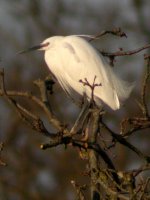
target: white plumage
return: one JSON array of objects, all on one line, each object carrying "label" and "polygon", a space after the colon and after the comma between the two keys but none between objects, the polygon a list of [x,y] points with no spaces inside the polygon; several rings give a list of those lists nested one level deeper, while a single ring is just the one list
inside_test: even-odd
[{"label": "white plumage", "polygon": [[103,103],[107,105],[112,109],[115,110],[119,109],[122,103],[126,99],[127,99],[134,85],[129,83],[122,80],[114,73],[113,68],[109,66],[105,60],[90,43],[81,37],[77,36],[56,36],[45,39],[40,45],[41,46],[40,50],[45,50],[45,60],[50,70],[54,75],[64,90],[76,101],[80,99],[85,93],[89,102],[92,96],[91,93],[91,89],[86,85],[84,86],[79,80],[84,81],[85,77],[92,86],[95,75],[96,77],[95,84],[101,84],[101,86],[95,87],[94,92],[94,99],[97,105],[99,106]]}]

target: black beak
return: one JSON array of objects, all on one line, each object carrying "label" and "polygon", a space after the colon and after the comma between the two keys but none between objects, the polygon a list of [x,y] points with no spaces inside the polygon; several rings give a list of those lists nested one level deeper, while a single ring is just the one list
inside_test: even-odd
[{"label": "black beak", "polygon": [[49,45],[49,43],[41,43],[41,44],[31,47],[25,50],[19,52],[18,54],[22,54],[25,53],[36,50],[41,49],[43,47],[45,47]]}]

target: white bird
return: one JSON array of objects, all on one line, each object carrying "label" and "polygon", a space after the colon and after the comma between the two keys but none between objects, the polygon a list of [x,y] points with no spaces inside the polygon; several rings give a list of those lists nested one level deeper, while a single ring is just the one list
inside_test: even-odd
[{"label": "white bird", "polygon": [[[45,39],[40,45],[29,48],[27,51],[35,50],[37,49],[45,51],[45,60],[50,70],[55,77],[58,81],[61,86],[71,98],[77,101],[82,98],[81,97],[86,96],[88,101],[90,101],[92,97],[92,91],[90,87],[86,84],[81,83],[81,79],[84,83],[85,78],[91,86],[95,80],[95,84],[101,85],[96,87],[95,87],[93,92],[94,100],[97,106],[106,105],[115,110],[119,109],[121,105],[128,97],[133,89],[133,85],[120,79],[114,72],[112,67],[106,62],[104,58],[89,42],[84,39],[85,35],[73,35],[71,36],[55,36]],[[24,51],[20,53],[27,52]]]}]

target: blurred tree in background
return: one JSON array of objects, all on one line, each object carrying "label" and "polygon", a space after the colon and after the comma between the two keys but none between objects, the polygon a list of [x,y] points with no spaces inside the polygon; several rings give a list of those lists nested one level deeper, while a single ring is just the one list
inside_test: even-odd
[{"label": "blurred tree in background", "polygon": [[[40,96],[38,88],[33,82],[39,78],[44,80],[48,76],[49,71],[44,61],[42,53],[39,52],[21,55],[16,54],[17,52],[40,42],[44,39],[51,36],[56,35],[87,34],[94,34],[116,27],[121,27],[129,38],[119,38],[111,35],[102,37],[92,43],[99,49],[111,52],[117,51],[120,48],[127,50],[135,49],[148,44],[150,35],[149,16],[150,1],[146,0],[86,0],[81,1],[77,0],[32,0],[10,1],[0,0],[0,19],[1,37],[0,41],[1,59],[1,68],[3,67],[5,71],[5,79],[6,89],[25,92],[26,91],[32,92],[36,96]],[[47,138],[42,135],[38,134],[20,120],[15,110],[4,98],[0,98],[0,141],[4,143],[4,148],[1,154],[1,158],[8,166],[0,165],[0,199],[3,200],[9,199],[13,200],[28,199],[38,200],[39,199],[56,199],[73,200],[76,196],[76,192],[70,183],[71,179],[76,181],[82,185],[90,183],[88,177],[83,175],[85,171],[86,161],[81,159],[76,148],[70,147],[66,149],[64,145],[43,151],[39,148],[41,143],[47,142]],[[116,57],[115,69],[125,80],[136,80],[136,86],[131,98],[127,101],[125,106],[118,111],[114,112],[110,111],[104,116],[104,120],[113,131],[118,132],[121,130],[119,125],[124,118],[136,116],[140,113],[140,108],[137,102],[140,96],[142,82],[144,75],[145,68],[143,54],[147,51],[132,56]],[[71,126],[78,115],[79,109],[66,96],[57,83],[54,87],[54,94],[49,96],[51,104],[58,118],[63,122]],[[143,162],[136,155],[118,143],[113,152],[108,152],[110,155],[118,170],[131,170],[140,166]],[[129,141],[147,155],[150,155],[150,137],[148,128],[130,136]],[[49,131],[55,131],[48,121],[43,111],[38,107],[33,102],[21,97],[14,98],[32,112],[40,116]],[[150,176],[148,172],[143,174],[142,178]],[[149,107],[149,93],[147,93],[147,104]],[[87,192],[87,199],[89,196],[89,192]]]}]

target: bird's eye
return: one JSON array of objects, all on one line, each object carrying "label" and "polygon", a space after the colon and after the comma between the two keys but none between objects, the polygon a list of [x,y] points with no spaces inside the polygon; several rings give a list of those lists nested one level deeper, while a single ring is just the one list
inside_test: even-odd
[{"label": "bird's eye", "polygon": [[47,47],[50,43],[48,42],[46,43],[45,44],[44,42],[43,47]]}]

